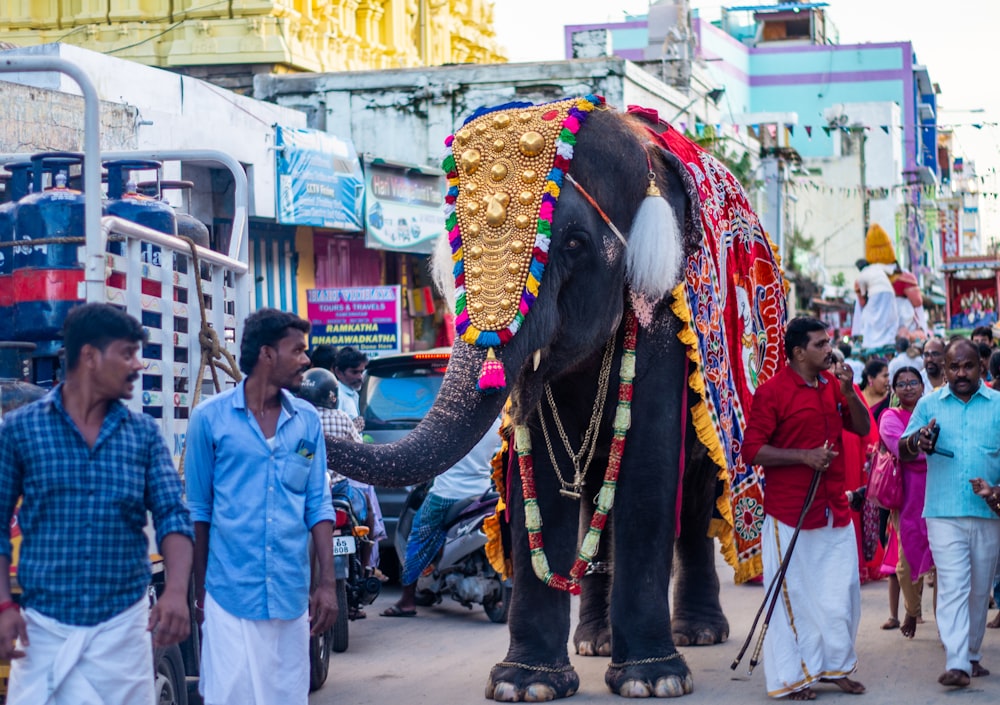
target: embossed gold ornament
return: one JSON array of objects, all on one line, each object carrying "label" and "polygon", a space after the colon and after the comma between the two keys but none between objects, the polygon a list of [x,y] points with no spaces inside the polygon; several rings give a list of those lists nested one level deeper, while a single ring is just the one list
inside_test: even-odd
[{"label": "embossed gold ornament", "polygon": [[466,276],[465,292],[470,324],[480,331],[500,331],[510,326],[520,309],[519,298],[525,289],[530,273],[546,176],[552,169],[556,154],[556,146],[564,121],[575,101],[568,100],[539,106],[498,111],[477,117],[458,131],[452,146],[459,182],[455,211],[462,240],[462,254]]},{"label": "embossed gold ornament", "polygon": [[534,157],[541,153],[545,145],[545,138],[538,131],[529,131],[521,136],[519,140],[519,148],[523,155],[530,157]]},{"label": "embossed gold ornament", "polygon": [[507,215],[507,207],[509,204],[509,196],[505,193],[500,192],[493,195],[489,200],[486,213],[486,220],[487,224],[493,227],[498,227],[502,225],[506,219]]},{"label": "embossed gold ornament", "polygon": [[478,170],[481,160],[481,155],[478,149],[468,149],[463,152],[460,157],[461,170],[467,175],[471,176]]}]

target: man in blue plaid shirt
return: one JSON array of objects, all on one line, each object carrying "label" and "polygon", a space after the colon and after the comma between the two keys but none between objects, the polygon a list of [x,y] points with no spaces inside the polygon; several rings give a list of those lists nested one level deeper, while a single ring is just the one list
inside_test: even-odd
[{"label": "man in blue plaid shirt", "polygon": [[[185,640],[191,627],[186,595],[192,562],[193,532],[189,513],[182,501],[180,479],[154,419],[127,409],[121,400],[130,398],[143,365],[137,354],[146,335],[139,321],[107,304],[85,304],[74,309],[65,319],[64,340],[67,370],[65,380],[41,399],[8,415],[0,427],[0,602],[0,658],[13,659],[9,687],[10,702],[78,703],[150,703],[154,700],[152,646],[165,647]],[[166,570],[166,589],[150,611],[146,595],[151,575],[146,533],[147,511],[152,515]],[[10,578],[11,552],[9,521],[19,497],[24,497],[18,516],[22,537],[17,577],[23,591],[20,606],[12,601]]]}]

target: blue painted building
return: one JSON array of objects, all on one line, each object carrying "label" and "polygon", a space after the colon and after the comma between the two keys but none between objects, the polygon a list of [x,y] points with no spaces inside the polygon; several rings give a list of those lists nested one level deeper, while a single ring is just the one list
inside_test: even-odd
[{"label": "blue painted building", "polygon": [[[919,64],[912,43],[905,41],[886,43],[841,44],[825,10],[827,3],[791,3],[723,8],[721,21],[707,23],[693,11],[690,30],[696,40],[696,56],[705,62],[718,81],[726,87],[726,98],[731,115],[758,113],[798,113],[799,121],[789,143],[804,157],[835,156],[837,135],[821,129],[829,124],[823,113],[833,105],[849,103],[892,102],[900,107],[901,125],[885,125],[901,142],[909,181],[935,182],[937,175],[936,87],[931,83],[927,69]],[[572,25],[565,27],[567,58],[571,58],[571,37],[575,31],[602,28],[609,31],[614,54],[637,62],[648,56],[649,34],[646,16],[634,16],[621,23],[598,25]]]}]

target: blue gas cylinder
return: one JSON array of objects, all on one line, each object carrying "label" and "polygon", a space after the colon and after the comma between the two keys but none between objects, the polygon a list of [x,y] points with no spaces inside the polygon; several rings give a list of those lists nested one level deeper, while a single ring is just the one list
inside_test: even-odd
[{"label": "blue gas cylinder", "polygon": [[13,340],[13,318],[14,306],[13,283],[15,228],[15,221],[18,201],[29,193],[31,162],[6,163],[5,168],[10,174],[5,191],[6,202],[0,205],[0,341]]},{"label": "blue gas cylinder", "polygon": [[[34,184],[42,188],[41,175],[51,174],[53,187],[26,196],[19,201],[16,215],[15,236],[20,244],[15,250],[13,278],[14,298],[13,339],[37,342],[35,358],[55,356],[61,347],[60,334],[65,317],[71,308],[81,302],[80,289],[85,274],[78,258],[78,250],[85,238],[84,197],[82,192],[67,187],[71,166],[82,164],[82,155],[48,154],[33,155]],[[40,239],[69,239],[64,243],[29,244]]]},{"label": "blue gas cylinder", "polygon": [[[162,166],[160,162],[149,160],[116,160],[103,163],[108,172],[108,197],[104,213],[128,220],[165,234],[177,235],[176,215],[173,209],[168,203],[139,193],[132,177],[132,171],[157,170]],[[141,249],[143,262],[159,266],[160,248],[143,242]],[[121,243],[111,243],[108,249],[116,254],[125,254]]]}]

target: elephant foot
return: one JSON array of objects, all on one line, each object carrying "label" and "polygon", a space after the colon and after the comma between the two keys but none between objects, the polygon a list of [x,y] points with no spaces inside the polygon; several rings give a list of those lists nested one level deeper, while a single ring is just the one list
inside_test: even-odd
[{"label": "elephant foot", "polygon": [[694,688],[693,678],[683,658],[676,652],[669,657],[644,659],[618,664],[611,664],[605,674],[605,681],[611,691],[623,697],[638,698],[658,697],[656,698],[677,697],[692,693]]},{"label": "elephant foot", "polygon": [[611,656],[611,633],[608,625],[595,622],[591,623],[580,622],[575,630],[573,640],[577,655],[586,656]]},{"label": "elephant foot", "polygon": [[678,646],[706,646],[725,642],[729,635],[729,626],[726,618],[721,616],[713,620],[693,620],[673,619],[671,625],[674,644]]},{"label": "elephant foot", "polygon": [[579,687],[579,676],[570,664],[552,667],[508,662],[502,662],[495,665],[491,671],[485,694],[485,698],[503,702],[540,702],[569,697],[575,694]]}]

